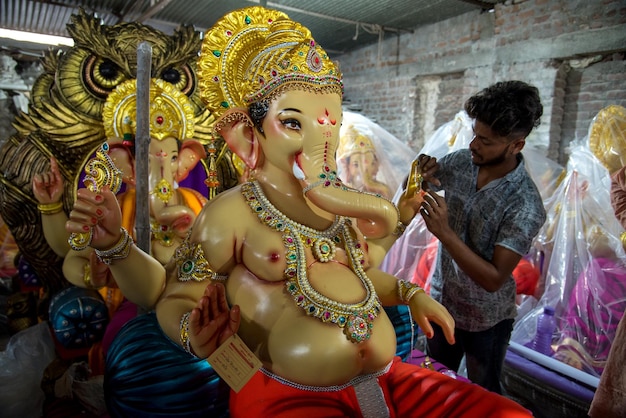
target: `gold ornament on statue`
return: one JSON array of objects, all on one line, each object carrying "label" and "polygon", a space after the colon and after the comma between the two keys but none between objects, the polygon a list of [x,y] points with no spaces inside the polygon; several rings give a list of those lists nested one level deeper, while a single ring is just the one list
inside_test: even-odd
[{"label": "gold ornament on statue", "polygon": [[[283,274],[286,288],[296,304],[307,314],[325,323],[331,323],[341,328],[347,339],[356,344],[366,341],[370,338],[375,320],[382,308],[373,284],[363,268],[364,254],[360,246],[356,244],[352,235],[350,220],[344,217],[337,217],[332,225],[325,231],[318,231],[291,220],[283,214],[267,199],[258,183],[248,182],[241,186],[241,191],[247,202],[263,223],[277,231],[281,232],[286,249],[286,267]],[[367,293],[362,300],[354,303],[344,303],[328,298],[316,290],[308,280],[306,255],[306,247],[312,247],[315,259],[323,263],[333,261],[337,245],[343,244],[349,260],[348,265],[360,280]]]},{"label": "gold ornament on statue", "polygon": [[250,7],[230,13],[217,22],[205,35],[198,64],[199,85],[201,97],[210,109],[220,118],[228,109],[247,107],[251,103],[270,99],[286,89],[299,89],[315,91],[332,91],[343,94],[343,86],[339,70],[322,48],[315,43],[309,30],[300,24],[289,19],[287,15],[281,12],[260,7]]},{"label": "gold ornament on statue", "polygon": [[165,203],[168,203],[174,193],[174,190],[172,186],[166,179],[162,178],[158,183],[154,189],[154,190],[149,193],[156,195],[159,199]]},{"label": "gold ornament on statue", "polygon": [[[83,182],[86,187],[93,192],[97,192],[106,186],[115,194],[120,190],[122,183],[122,172],[115,165],[108,154],[109,146],[105,141],[99,148],[93,158],[88,161],[84,169],[85,175]],[[77,251],[83,250],[89,246],[91,242],[94,230],[90,229],[89,232],[79,233],[72,233],[69,238],[68,242],[71,248]]]},{"label": "gold ornament on statue", "polygon": [[409,175],[405,192],[405,196],[408,198],[412,198],[422,191],[423,178],[419,160],[415,159],[412,163],[411,168]]},{"label": "gold ornament on statue", "polygon": [[589,147],[593,153],[607,169],[610,175],[626,164],[626,108],[616,105],[611,105],[602,109],[595,117],[589,129]]},{"label": "gold ornament on statue", "polygon": [[[162,140],[167,137],[173,137],[182,140],[192,138],[194,134],[194,109],[188,97],[171,84],[159,79],[151,79],[149,93],[150,99],[149,119],[150,129],[150,137],[158,140]],[[107,137],[124,138],[128,133],[129,124],[136,120],[136,109],[137,103],[136,80],[129,80],[116,88],[108,97],[103,110],[104,129]]]}]

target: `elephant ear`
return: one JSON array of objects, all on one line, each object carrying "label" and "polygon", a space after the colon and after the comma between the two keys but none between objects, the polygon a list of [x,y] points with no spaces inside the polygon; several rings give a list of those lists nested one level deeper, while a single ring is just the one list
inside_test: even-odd
[{"label": "elephant ear", "polygon": [[231,109],[224,114],[216,124],[215,129],[223,138],[233,152],[251,169],[256,168],[259,156],[259,143],[253,127],[253,123],[246,110],[242,109]]},{"label": "elephant ear", "polygon": [[176,181],[180,182],[187,178],[187,177],[200,160],[206,157],[205,149],[199,141],[186,139],[183,143],[179,153],[178,162],[178,167],[176,173]]},{"label": "elephant ear", "polygon": [[110,140],[108,141],[110,145],[109,155],[116,167],[122,171],[123,178],[122,179],[124,183],[135,185],[135,171],[134,158],[129,148],[114,140]]}]

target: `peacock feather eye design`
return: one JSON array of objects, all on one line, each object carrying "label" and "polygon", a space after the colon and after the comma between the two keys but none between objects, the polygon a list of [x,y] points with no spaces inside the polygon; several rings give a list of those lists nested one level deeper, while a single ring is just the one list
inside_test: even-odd
[{"label": "peacock feather eye design", "polygon": [[26,261],[31,265],[48,293],[52,295],[67,286],[58,257],[45,240],[42,230],[41,219],[31,187],[33,175],[48,171],[50,157],[56,157],[65,185],[63,196],[65,209],[73,206],[84,165],[106,138],[103,114],[106,102],[120,87],[137,78],[137,47],[142,42],[149,42],[152,52],[150,78],[167,82],[189,99],[190,112],[194,120],[194,137],[206,147],[210,144],[220,157],[215,170],[221,184],[220,191],[237,185],[237,173],[223,139],[214,137],[212,129],[216,116],[202,103],[197,86],[197,61],[202,41],[200,33],[190,26],[182,26],[169,35],[138,22],[124,22],[109,26],[105,25],[94,15],[80,9],[66,26],[74,42],[74,47],[47,52],[42,62],[43,72],[34,83],[27,113],[21,113],[12,121],[17,133],[3,141],[0,150],[0,215],[10,229]]}]

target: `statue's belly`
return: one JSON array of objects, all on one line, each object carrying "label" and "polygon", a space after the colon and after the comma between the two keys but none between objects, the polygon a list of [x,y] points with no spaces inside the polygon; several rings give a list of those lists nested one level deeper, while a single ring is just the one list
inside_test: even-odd
[{"label": "statue's belly", "polygon": [[[238,267],[234,270],[226,284],[228,298],[231,305],[237,304],[241,307],[242,322],[238,333],[248,346],[263,362],[265,367],[281,377],[300,384],[316,386],[325,386],[342,384],[361,374],[375,372],[385,367],[393,358],[396,348],[396,338],[394,328],[383,310],[375,320],[370,338],[362,343],[351,342],[337,324],[325,323],[318,318],[307,316],[303,309],[296,305],[291,295],[286,292],[284,282],[271,282],[261,281],[242,267]],[[359,280],[351,275],[344,277],[334,277],[332,282]]]}]

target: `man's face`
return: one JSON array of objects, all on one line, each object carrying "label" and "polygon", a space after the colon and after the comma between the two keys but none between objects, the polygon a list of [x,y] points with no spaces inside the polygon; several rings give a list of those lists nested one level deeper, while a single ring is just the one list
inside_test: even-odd
[{"label": "man's face", "polygon": [[523,141],[523,139],[516,139],[512,141],[506,137],[499,136],[487,125],[475,119],[473,127],[474,137],[469,146],[471,153],[472,162],[478,166],[496,166],[501,164],[510,158],[515,158],[515,153],[510,152],[519,141]]}]

